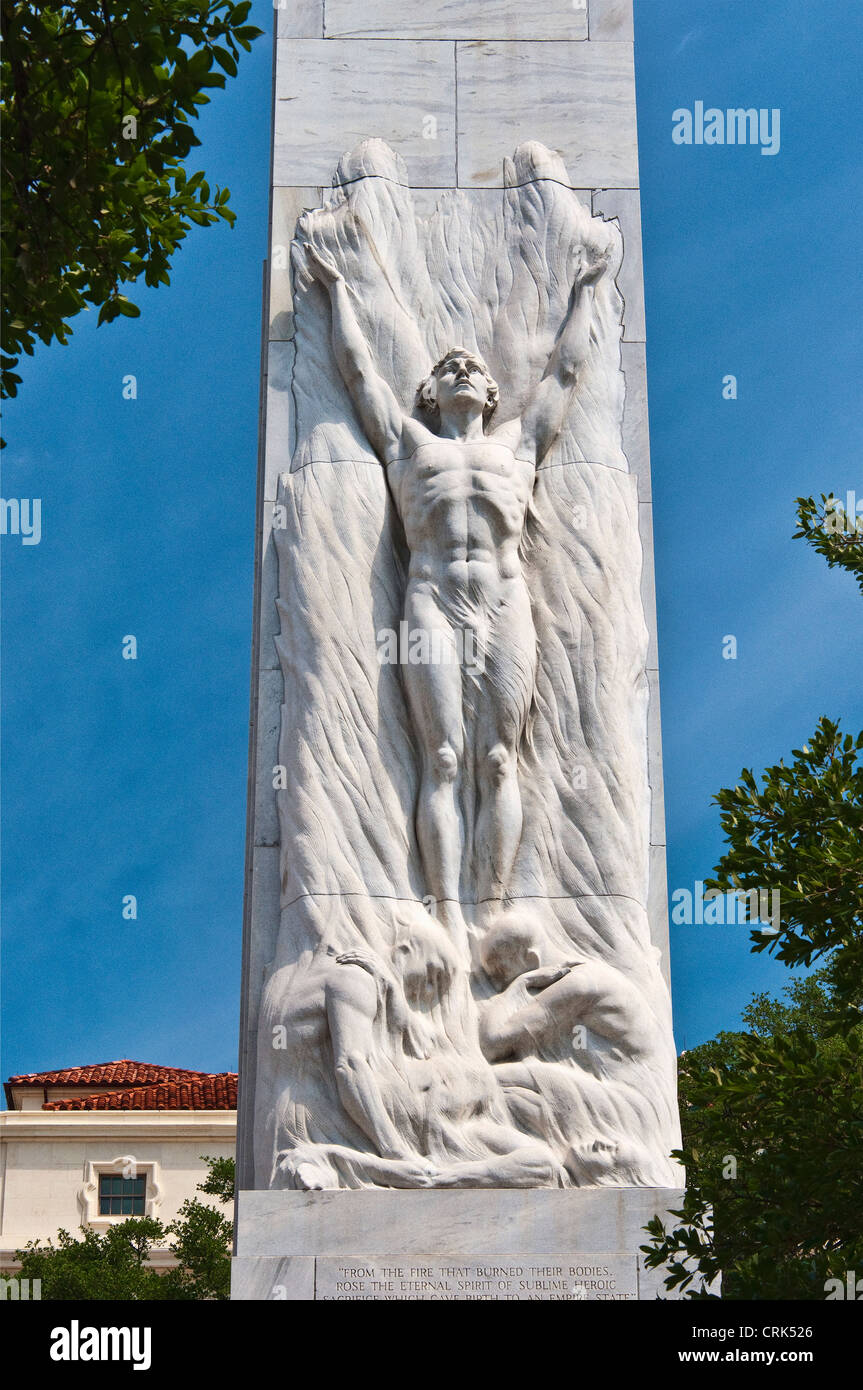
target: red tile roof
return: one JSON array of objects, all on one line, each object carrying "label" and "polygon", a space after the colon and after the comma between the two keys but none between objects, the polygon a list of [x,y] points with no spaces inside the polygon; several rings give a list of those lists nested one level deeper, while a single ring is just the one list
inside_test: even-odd
[{"label": "red tile roof", "polygon": [[185,1073],[184,1080],[170,1080],[147,1086],[138,1086],[46,1102],[42,1109],[50,1111],[106,1110],[235,1110],[237,1106],[237,1073],[212,1074],[200,1073]]},{"label": "red tile roof", "polygon": [[121,1059],[116,1061],[14,1076],[9,1078],[6,1086],[45,1086],[49,1085],[76,1086],[82,1085],[111,1087],[148,1086],[156,1083],[174,1081],[183,1082],[212,1075],[207,1073]]}]

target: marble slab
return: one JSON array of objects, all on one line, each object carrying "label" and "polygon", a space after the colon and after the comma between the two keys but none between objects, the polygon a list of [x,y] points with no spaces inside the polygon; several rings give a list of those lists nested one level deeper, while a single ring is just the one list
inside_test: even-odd
[{"label": "marble slab", "polygon": [[650,845],[649,854],[650,869],[649,886],[648,915],[651,931],[651,940],[661,953],[660,967],[663,975],[670,989],[669,926],[668,893],[666,847],[665,843]]},{"label": "marble slab", "polygon": [[278,763],[278,747],[284,684],[281,670],[263,668],[260,673],[257,708],[256,790],[254,827],[254,842],[256,846],[279,846],[279,830],[275,791],[273,785],[273,767]]},{"label": "marble slab", "polygon": [[606,1253],[575,1260],[564,1253],[535,1259],[500,1256],[492,1258],[461,1257],[457,1260],[422,1253],[406,1259],[401,1256],[326,1257],[315,1260],[315,1300],[320,1301],[635,1301],[638,1296],[637,1264],[634,1255]]},{"label": "marble slab", "polygon": [[237,1245],[244,1255],[339,1257],[354,1256],[361,1250],[384,1251],[390,1257],[420,1255],[432,1250],[440,1257],[548,1258],[566,1250],[567,1258],[596,1256],[597,1252],[635,1252],[646,1239],[643,1227],[654,1215],[681,1206],[683,1192],[673,1188],[588,1188],[567,1190],[533,1189],[392,1190],[370,1189],[312,1192],[290,1191],[240,1191],[237,1208]]},{"label": "marble slab", "polygon": [[662,845],[666,843],[662,762],[660,692],[658,670],[654,669],[647,672],[650,695],[648,749],[648,763],[651,792],[651,828],[650,837],[651,845]]},{"label": "marble slab", "polygon": [[[529,137],[561,152],[573,187],[636,187],[638,182],[637,139],[632,45],[618,41],[597,44],[562,41],[551,44],[523,42],[458,43],[458,182],[463,187],[497,186],[502,182],[502,155]],[[513,102],[512,92],[519,92],[518,103]]]},{"label": "marble slab", "polygon": [[342,154],[370,136],[385,140],[405,160],[412,186],[452,186],[455,182],[455,56],[453,43],[431,40],[408,44],[399,40],[285,39],[277,39],[274,157],[273,184],[300,187],[331,184],[332,173]]},{"label": "marble slab", "polygon": [[298,218],[304,210],[319,207],[323,200],[323,189],[318,186],[305,188],[279,187],[273,188],[273,198],[269,266],[269,341],[286,341],[294,336],[292,281],[290,261],[290,248]]},{"label": "marble slab", "polygon": [[273,504],[266,501],[263,505],[262,532],[259,541],[260,586],[258,624],[258,665],[261,670],[278,668],[279,664],[275,643],[280,627],[276,603],[278,588],[278,561],[272,531]]},{"label": "marble slab", "polygon": [[276,31],[278,36],[323,38],[324,34],[324,18],[325,0],[274,0],[277,22]]},{"label": "marble slab", "polygon": [[[247,875],[244,908],[243,955],[243,980],[245,986],[241,1003],[237,1151],[237,1173],[239,1184],[254,1181],[253,1148],[255,1101],[255,1064],[259,1010],[266,970],[274,956],[280,909],[280,871],[278,846],[252,846],[247,852]],[[250,798],[253,794],[253,780],[250,776]]]},{"label": "marble slab", "polygon": [[231,1262],[231,1301],[313,1301],[315,1294],[315,1260],[306,1258],[254,1257],[235,1256]]},{"label": "marble slab", "polygon": [[638,189],[613,189],[607,188],[595,191],[593,198],[593,212],[607,220],[616,220],[621,229],[624,245],[623,260],[617,278],[617,284],[624,298],[623,336],[625,341],[645,341],[645,319],[640,197]]},{"label": "marble slab", "polygon": [[634,38],[633,9],[633,0],[589,0],[589,37],[592,41],[601,40],[622,40],[632,42]]},{"label": "marble slab", "polygon": [[649,502],[651,498],[651,486],[647,388],[646,351],[644,343],[625,343],[621,343],[621,365],[625,375],[626,389],[623,422],[623,450],[628,462],[630,471],[637,479],[639,502]]},{"label": "marble slab", "polygon": [[527,5],[516,0],[483,0],[482,4],[467,5],[461,0],[426,0],[421,4],[406,4],[404,0],[326,0],[326,36],[415,39],[419,38],[516,39],[539,41],[561,39],[585,40],[588,36],[587,0],[544,0],[542,5]]},{"label": "marble slab", "polygon": [[269,505],[272,516],[272,505],[277,499],[279,474],[289,472],[293,445],[293,398],[291,388],[295,351],[293,340],[271,342],[269,346],[266,389],[266,419],[264,499]]},{"label": "marble slab", "polygon": [[649,639],[646,663],[648,671],[658,669],[656,594],[655,589],[653,530],[653,511],[651,503],[639,502],[639,532],[643,554],[641,585],[641,594],[645,620],[648,629]]}]

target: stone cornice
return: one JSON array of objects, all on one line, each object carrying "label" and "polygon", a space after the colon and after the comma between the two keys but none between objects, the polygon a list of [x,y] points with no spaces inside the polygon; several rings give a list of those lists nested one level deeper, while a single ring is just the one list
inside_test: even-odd
[{"label": "stone cornice", "polygon": [[69,1139],[103,1140],[140,1138],[159,1140],[201,1139],[206,1138],[233,1141],[236,1133],[236,1112],[118,1111],[95,1110],[70,1112],[8,1111],[0,1113],[0,1139],[23,1141],[61,1141]]}]

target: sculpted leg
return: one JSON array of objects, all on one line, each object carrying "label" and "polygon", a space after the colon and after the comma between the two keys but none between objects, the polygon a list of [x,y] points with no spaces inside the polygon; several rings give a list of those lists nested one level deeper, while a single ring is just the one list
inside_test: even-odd
[{"label": "sculpted leg", "polygon": [[509,883],[522,832],[523,813],[517,775],[517,761],[514,748],[509,748],[502,742],[495,742],[481,759],[478,770],[479,810],[476,829],[478,916],[480,922],[489,921],[497,914]]},{"label": "sculpted leg", "polygon": [[499,911],[510,884],[524,824],[518,774],[518,751],[533,696],[536,670],[536,636],[527,588],[520,579],[508,581],[495,609],[482,680],[482,697],[478,710],[475,756],[479,804],[475,832],[477,897],[481,905],[478,912],[479,924],[486,927]]},{"label": "sculpted leg", "polygon": [[438,912],[442,919],[459,907],[459,885],[463,846],[463,831],[457,801],[461,743],[454,739],[445,741],[435,748],[424,750],[422,778],[417,809],[417,834],[425,868],[428,887],[438,906]]},{"label": "sculpted leg", "polygon": [[464,833],[459,798],[464,752],[461,675],[453,633],[429,594],[409,592],[405,611],[410,630],[427,635],[427,650],[435,659],[408,663],[403,669],[409,705],[422,753],[422,769],[416,816],[416,830],[429,894],[436,900],[436,915],[460,936],[465,929],[460,904],[460,882],[464,845]]}]

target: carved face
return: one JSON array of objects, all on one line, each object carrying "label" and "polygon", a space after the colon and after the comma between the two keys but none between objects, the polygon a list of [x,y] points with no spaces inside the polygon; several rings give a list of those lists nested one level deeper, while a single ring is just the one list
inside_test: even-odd
[{"label": "carved face", "polygon": [[484,410],[488,392],[488,387],[486,371],[479,361],[468,354],[455,352],[448,356],[436,371],[438,406],[441,411],[466,410],[468,401]]},{"label": "carved face", "polygon": [[482,359],[464,348],[452,348],[434,368],[430,377],[420,385],[418,397],[420,405],[431,414],[482,414],[486,423],[491,417],[499,400],[499,390]]},{"label": "carved face", "polygon": [[490,931],[481,946],[480,954],[484,970],[495,985],[502,988],[521,975],[537,968],[540,963],[537,934],[532,925],[523,924],[516,920],[504,920]]},{"label": "carved face", "polygon": [[439,1001],[449,988],[457,963],[448,942],[441,932],[426,921],[424,912],[421,919],[403,922],[393,950],[393,962],[401,979],[406,997],[412,1004],[432,1006]]}]

